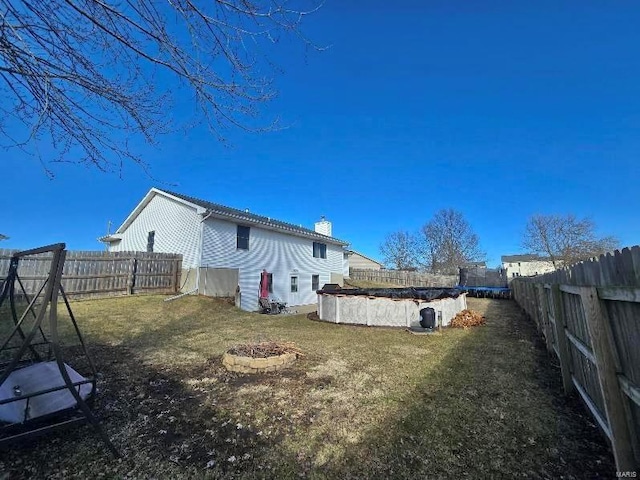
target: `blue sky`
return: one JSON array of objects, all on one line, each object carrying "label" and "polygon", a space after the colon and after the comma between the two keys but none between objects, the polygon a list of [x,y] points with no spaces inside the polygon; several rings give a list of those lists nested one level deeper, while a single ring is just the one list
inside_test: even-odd
[{"label": "blue sky", "polygon": [[[117,227],[153,185],[313,228],[321,214],[333,222],[334,235],[351,243],[353,248],[377,259],[384,235],[400,229],[416,231],[440,208],[460,209],[479,236],[490,266],[497,266],[501,255],[521,252],[521,237],[528,215],[566,213],[592,217],[602,235],[616,235],[624,246],[636,245],[640,236],[640,165],[640,5],[634,2],[431,2],[399,0],[395,2],[329,2],[309,19],[305,31],[320,44],[332,45],[327,51],[306,53],[300,45],[278,44],[269,54],[282,70],[276,81],[280,94],[264,111],[265,123],[278,116],[287,129],[261,134],[230,132],[230,147],[222,145],[204,127],[161,138],[157,146],[133,145],[151,166],[152,179],[136,166],[125,166],[120,176],[70,164],[53,165],[54,179],[47,178],[38,160],[16,150],[2,151],[5,207],[0,214],[0,232],[11,237],[0,246],[20,249],[63,240],[72,249],[101,249],[95,238],[104,234],[109,220]],[[178,108],[172,115],[188,118],[190,111]]]}]

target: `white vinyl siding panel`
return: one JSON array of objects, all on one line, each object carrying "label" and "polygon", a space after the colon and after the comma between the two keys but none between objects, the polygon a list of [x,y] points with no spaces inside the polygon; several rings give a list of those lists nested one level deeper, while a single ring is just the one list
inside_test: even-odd
[{"label": "white vinyl siding panel", "polygon": [[175,253],[183,255],[183,268],[191,268],[197,265],[199,230],[201,217],[194,209],[161,195],[155,195],[122,234],[122,240],[109,246],[109,251],[146,251],[149,231],[155,231],[153,251],[163,253]]},{"label": "white vinyl siding panel", "polygon": [[381,266],[380,264],[354,252],[351,252],[349,256],[349,267],[356,269],[381,270]]},{"label": "white vinyl siding panel", "polygon": [[[273,296],[278,297],[292,306],[316,303],[318,297],[311,287],[312,274],[320,275],[320,288],[326,283],[330,283],[331,273],[341,274],[343,270],[343,247],[338,245],[326,244],[327,259],[313,257],[313,240],[264,229],[255,226],[251,227],[250,246],[248,250],[237,249],[237,224],[226,220],[211,218],[204,221],[202,255],[202,267],[239,268],[239,282],[242,295],[242,310],[256,310],[258,306],[260,272],[264,269],[273,274]],[[298,293],[291,294],[291,276],[298,276]]]},{"label": "white vinyl siding panel", "polygon": [[506,269],[508,278],[513,278],[519,276],[530,276],[541,275],[555,270],[552,262],[548,261],[542,261],[535,260],[531,261],[525,261],[506,263],[508,262],[503,262],[503,268]]}]

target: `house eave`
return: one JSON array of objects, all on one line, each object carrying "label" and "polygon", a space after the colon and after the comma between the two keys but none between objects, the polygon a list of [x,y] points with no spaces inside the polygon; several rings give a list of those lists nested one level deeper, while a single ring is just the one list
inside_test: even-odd
[{"label": "house eave", "polygon": [[108,235],[101,237],[100,236],[97,240],[103,243],[111,243],[116,242],[122,240],[122,235],[116,234],[110,234],[112,235]]},{"label": "house eave", "polygon": [[194,209],[199,214],[203,215],[207,211],[202,207],[170,194],[154,187],[149,190],[149,191],[116,231],[116,234],[122,234],[154,197],[156,195],[161,195],[171,199],[181,204],[185,205]]},{"label": "house eave", "polygon": [[[335,245],[346,247],[349,243],[339,239],[331,237],[302,228],[298,229],[293,225],[289,228],[284,222],[274,223],[267,220],[262,220],[255,217],[245,216],[240,213],[231,213],[227,211],[221,211],[213,209],[209,209],[160,189],[153,187],[150,190],[116,231],[114,235],[105,237],[101,237],[100,241],[107,243],[121,239],[121,235],[156,195],[160,195],[173,200],[181,204],[194,209],[196,213],[202,216],[204,221],[208,216],[212,217],[258,227],[295,236],[316,240]],[[113,240],[106,240],[108,237],[113,238]]]}]

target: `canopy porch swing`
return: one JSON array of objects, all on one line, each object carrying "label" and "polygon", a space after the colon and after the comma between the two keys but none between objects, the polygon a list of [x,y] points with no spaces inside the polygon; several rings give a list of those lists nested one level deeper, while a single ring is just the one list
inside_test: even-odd
[{"label": "canopy porch swing", "polygon": [[[86,423],[91,424],[109,450],[118,458],[119,453],[103,430],[89,407],[96,394],[96,371],[62,285],[61,280],[66,255],[65,244],[61,243],[15,253],[10,260],[7,277],[0,286],[0,376],[0,447],[9,448],[22,441],[56,430]],[[18,273],[21,261],[31,261],[43,266],[50,262],[50,270],[41,277],[20,277]],[[65,362],[61,339],[61,332],[66,346],[70,337],[77,341],[79,354],[73,356],[73,364],[80,364],[84,369],[81,374]],[[59,322],[58,309],[60,298],[65,305],[70,322],[62,328]],[[25,289],[25,282],[29,282],[30,289]]]}]

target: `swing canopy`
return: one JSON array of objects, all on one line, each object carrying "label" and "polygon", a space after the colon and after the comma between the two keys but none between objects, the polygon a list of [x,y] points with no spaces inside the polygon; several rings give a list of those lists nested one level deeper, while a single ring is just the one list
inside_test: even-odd
[{"label": "swing canopy", "polygon": [[[65,245],[61,243],[15,253],[10,258],[7,275],[0,287],[0,447],[10,447],[21,441],[55,429],[89,422],[115,456],[119,455],[89,407],[96,393],[96,370],[61,283],[66,254]],[[67,311],[59,317],[58,310],[61,305]],[[68,364],[64,354],[67,353],[73,367]],[[21,276],[22,269],[29,274]],[[33,272],[44,272],[34,276]]]}]

